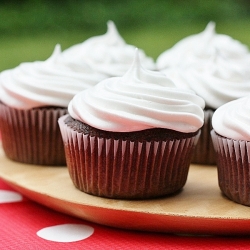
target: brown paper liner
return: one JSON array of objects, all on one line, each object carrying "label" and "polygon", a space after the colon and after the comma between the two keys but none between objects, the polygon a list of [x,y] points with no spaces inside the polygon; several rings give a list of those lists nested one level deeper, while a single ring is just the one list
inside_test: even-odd
[{"label": "brown paper liner", "polygon": [[211,133],[212,127],[212,118],[214,111],[209,109],[204,111],[204,124],[202,128],[201,129],[201,134],[198,142],[195,148],[193,156],[191,162],[195,164],[210,165],[215,165],[216,163],[215,151],[214,150],[212,141],[210,133]]},{"label": "brown paper liner", "polygon": [[111,198],[130,199],[140,199],[156,197],[174,193],[181,189],[186,183],[192,152],[198,137],[199,133],[195,136],[190,138],[177,140],[142,142],[126,140],[119,140],[95,137],[76,132],[64,123],[65,115],[59,119],[59,124],[64,142],[67,164],[70,176],[75,186],[82,191],[93,195]]},{"label": "brown paper liner", "polygon": [[2,136],[2,143],[3,149],[7,157],[15,161],[23,163],[41,165],[66,165],[64,149],[59,127],[58,124],[58,118],[68,112],[66,108],[39,108],[27,110],[20,110],[12,108],[0,103],[0,128]]},{"label": "brown paper liner", "polygon": [[235,140],[223,137],[219,135],[213,130],[212,130],[211,134],[214,146],[216,152],[217,162],[218,176],[219,186],[222,192],[231,200],[244,205],[250,206],[250,141]]}]

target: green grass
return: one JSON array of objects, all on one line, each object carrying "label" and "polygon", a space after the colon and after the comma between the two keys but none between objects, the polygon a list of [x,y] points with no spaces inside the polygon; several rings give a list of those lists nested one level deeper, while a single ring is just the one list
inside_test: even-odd
[{"label": "green grass", "polygon": [[[23,62],[47,59],[51,54],[54,48],[57,43],[61,44],[63,50],[77,43],[80,43],[92,36],[104,34],[105,30],[102,32],[98,32],[94,30],[77,31],[75,30],[70,32],[52,33],[42,33],[31,36],[32,35],[20,35],[16,37],[10,36],[1,37],[0,42],[0,71],[5,69],[12,68]],[[160,53],[174,45],[179,40],[189,35],[201,32],[205,27],[207,23],[201,23],[190,26],[181,25],[161,27],[144,27],[140,29],[131,29],[130,31],[117,28],[127,43],[132,44],[144,50],[147,54],[155,59],[159,56]],[[230,23],[217,23],[216,32],[227,34],[247,45],[250,47],[250,31],[248,31],[249,21],[241,21]]]}]

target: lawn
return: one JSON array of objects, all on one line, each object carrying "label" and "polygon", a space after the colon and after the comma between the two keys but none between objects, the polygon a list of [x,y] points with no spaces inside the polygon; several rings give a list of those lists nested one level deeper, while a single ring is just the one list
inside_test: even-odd
[{"label": "lawn", "polygon": [[[63,50],[74,44],[83,42],[83,41],[92,36],[104,34],[106,31],[106,25],[104,22],[103,27],[103,32],[92,30],[69,31],[59,32],[43,32],[33,35],[29,35],[29,34],[13,36],[14,35],[7,35],[0,38],[0,71],[6,69],[15,67],[22,62],[40,60],[44,60],[50,56],[54,48],[57,43],[61,44]],[[145,27],[134,29],[121,29],[117,27],[121,35],[127,43],[132,44],[142,49],[150,56],[156,59],[159,54],[172,46],[181,39],[189,35],[199,33],[205,28],[206,23],[202,22],[191,26],[190,25],[180,24],[169,26],[170,25],[155,27]],[[218,22],[216,28],[217,33],[227,34],[247,45],[250,47],[250,37],[249,20],[240,20],[237,22]]]}]

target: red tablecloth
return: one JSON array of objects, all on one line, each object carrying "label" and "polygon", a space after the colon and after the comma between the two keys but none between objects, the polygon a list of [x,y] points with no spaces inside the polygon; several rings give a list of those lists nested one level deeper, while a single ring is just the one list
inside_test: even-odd
[{"label": "red tablecloth", "polygon": [[72,250],[77,249],[92,249],[96,250],[113,249],[129,250],[136,249],[199,249],[250,249],[250,237],[234,237],[198,236],[185,236],[155,233],[132,231],[118,229],[96,224],[66,215],[60,213],[36,203],[28,199],[8,186],[4,181],[0,179],[0,249],[6,250],[10,249],[17,250],[39,250],[68,249]]}]

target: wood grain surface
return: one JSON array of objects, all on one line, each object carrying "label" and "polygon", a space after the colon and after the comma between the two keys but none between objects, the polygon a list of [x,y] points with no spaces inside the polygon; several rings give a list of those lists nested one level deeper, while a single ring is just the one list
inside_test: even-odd
[{"label": "wood grain surface", "polygon": [[232,202],[222,195],[218,186],[216,166],[191,165],[187,182],[182,191],[174,195],[150,200],[119,200],[102,198],[86,194],[76,189],[72,183],[67,170],[67,166],[57,167],[42,166],[23,164],[14,162],[6,158],[0,145],[0,177],[12,187],[27,197],[43,205],[60,212],[93,222],[109,226],[134,230],[182,234],[223,235],[250,235],[250,207],[245,206]]}]

